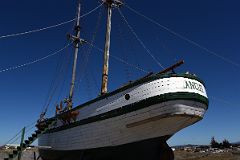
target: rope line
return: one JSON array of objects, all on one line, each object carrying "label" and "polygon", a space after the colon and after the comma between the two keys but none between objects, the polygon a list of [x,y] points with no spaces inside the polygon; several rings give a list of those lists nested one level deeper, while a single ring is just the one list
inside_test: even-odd
[{"label": "rope line", "polygon": [[[126,42],[127,41],[130,45],[130,40],[126,36],[123,31],[119,22],[117,26],[118,35],[117,37],[119,42],[119,46],[121,49],[121,56],[124,60],[128,60],[130,59],[130,55],[128,54],[127,53],[126,48],[124,44],[124,42]],[[127,65],[125,65],[123,71],[124,71],[125,79],[129,81],[131,81],[132,71]],[[138,56],[134,56],[137,57],[135,58],[134,59],[138,58]],[[132,54],[131,55],[132,57]]]},{"label": "rope line", "polygon": [[63,62],[61,60],[62,57],[59,56],[58,62],[56,66],[56,68],[52,81],[51,81],[49,89],[47,95],[45,99],[44,105],[42,107],[41,113],[42,113],[48,109],[46,107],[49,101],[49,97],[51,97],[51,95],[54,89],[53,89],[56,84],[57,84],[58,80],[58,75],[60,74],[59,70],[62,70],[59,68],[62,68],[63,64]]},{"label": "rope line", "polygon": [[160,67],[164,69],[164,67],[157,59],[146,46],[143,41],[142,41],[134,30],[133,28],[129,23],[126,18],[123,14],[119,8],[118,10],[122,18],[125,22],[130,30],[134,35],[137,40],[142,46],[146,51],[152,58]]},{"label": "rope line", "polygon": [[210,99],[215,100],[219,102],[224,103],[228,105],[235,106],[232,102],[226,100],[221,98],[211,96],[208,98],[212,98]]},{"label": "rope line", "polygon": [[[80,84],[85,75],[85,74],[89,60],[90,55],[91,57],[92,51],[93,46],[90,45],[88,49],[87,49],[85,53],[86,55],[85,60],[84,58],[84,62],[80,68],[82,69],[78,72],[82,73],[82,75],[79,74],[78,83],[76,87],[78,91],[80,88]],[[96,26],[94,30],[93,35],[91,39],[91,42],[89,43],[93,44],[95,42],[99,28],[100,28],[103,12],[102,8],[100,11],[99,9],[98,17],[96,22]]]},{"label": "rope line", "polygon": [[19,36],[29,34],[38,32],[53,28],[55,28],[59,26],[61,26],[65,24],[67,24],[74,21],[76,19],[72,19],[72,20],[67,21],[54,25],[38,29],[36,29],[29,31],[17,33],[10,34],[6,35],[0,36],[0,39],[6,38]]},{"label": "rope line", "polygon": [[[22,129],[14,136],[12,137],[14,138],[12,138],[5,143],[4,144],[4,145],[11,144],[15,143],[15,142],[21,138]],[[33,122],[25,127],[25,129],[27,129],[25,132],[25,134],[29,132],[30,130],[34,128],[37,121],[33,121]]]},{"label": "rope line", "polygon": [[149,72],[141,68],[139,68],[139,67],[129,63],[126,61],[125,61],[122,59],[113,55],[112,56],[115,60],[119,60],[118,61],[130,66],[135,68],[145,73],[149,73]]},{"label": "rope line", "polygon": [[172,30],[165,26],[150,18],[146,16],[139,12],[127,5],[126,6],[129,10],[142,17],[154,24],[165,30],[173,35],[174,35],[179,38],[186,41],[191,44],[203,50],[212,55],[216,56],[216,57],[221,59],[226,62],[238,67],[240,67],[240,64],[229,59],[213,51],[212,51],[205,47],[192,40],[191,40],[188,38]]},{"label": "rope line", "polygon": [[[29,34],[38,32],[54,28],[70,23],[76,20],[76,18],[63,22],[59,23],[55,25],[50,26],[38,29],[36,29],[28,31],[17,33],[16,33],[5,35],[0,36],[0,39],[2,39],[6,38],[19,36]],[[95,8],[88,12],[82,15],[81,18],[85,17],[86,16],[87,16],[95,11],[103,5],[103,3],[101,4]]]},{"label": "rope line", "polygon": [[37,59],[33,61],[29,62],[16,66],[11,67],[1,70],[0,69],[0,73],[2,73],[8,71],[15,70],[26,66],[34,64],[49,58],[56,55],[70,46],[71,43],[68,44],[59,50],[58,50],[55,52],[44,57]]},{"label": "rope line", "polygon": [[[52,82],[51,85],[50,89],[48,93],[47,99],[43,107],[43,110],[41,111],[47,111],[46,114],[48,111],[48,109],[50,105],[51,104],[55,94],[60,87],[60,85],[62,81],[63,79],[64,81],[64,76],[65,66],[63,62],[62,61],[66,59],[69,61],[69,58],[68,58],[70,54],[67,54],[67,59],[66,57],[65,55],[61,61],[59,57],[58,66],[56,66],[56,73]],[[56,103],[57,105],[57,102]],[[55,109],[55,106],[54,107]]]},{"label": "rope line", "polygon": [[[22,134],[20,134],[17,138],[16,136],[16,140],[15,138],[11,143],[12,144],[16,143],[19,139],[19,142],[22,136]],[[25,132],[25,138],[27,134],[31,131],[32,131],[33,128],[35,128],[35,125],[30,128],[28,130],[26,126],[25,130],[26,128],[27,130]],[[22,131],[22,130],[21,129],[21,131]]]},{"label": "rope line", "polygon": [[[110,58],[111,57],[120,62],[130,66],[136,69],[145,73],[149,73],[149,72],[139,67],[129,63],[118,57],[110,54]],[[92,44],[87,41],[85,42],[90,45],[94,48],[103,53],[104,53],[104,50],[98,47],[93,44]]]},{"label": "rope line", "polygon": [[65,63],[63,67],[64,69],[62,73],[61,72],[63,79],[62,77],[62,82],[60,84],[61,87],[59,92],[58,95],[57,101],[55,103],[57,104],[60,100],[61,95],[63,92],[65,86],[66,88],[67,77],[66,79],[68,71],[70,67],[70,54],[67,54],[67,56],[65,60]]},{"label": "rope line", "polygon": [[6,145],[11,143],[9,142],[11,142],[17,138],[18,140],[19,135],[20,135],[22,131],[21,129],[18,133],[5,143],[3,144]]},{"label": "rope line", "polygon": [[[53,87],[52,86],[52,91],[47,103],[46,102],[45,109],[47,112],[48,110],[48,109],[51,103],[54,96],[54,95],[59,87],[60,81],[58,81],[58,83],[57,81]],[[57,77],[57,79],[63,79],[64,66],[63,68],[63,65]]]},{"label": "rope line", "polygon": [[90,14],[94,12],[101,7],[104,3],[101,3],[101,4],[97,6],[97,7],[86,13],[79,17],[81,17],[82,18],[89,15]]}]

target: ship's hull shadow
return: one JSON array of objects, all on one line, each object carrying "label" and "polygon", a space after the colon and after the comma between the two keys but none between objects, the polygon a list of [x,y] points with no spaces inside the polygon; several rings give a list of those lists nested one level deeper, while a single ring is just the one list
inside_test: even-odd
[{"label": "ship's hull shadow", "polygon": [[42,160],[174,160],[174,156],[173,152],[166,142],[171,136],[166,136],[162,137],[129,144],[113,147],[108,147],[86,150],[76,150],[70,151],[50,150],[42,150],[44,149],[39,150]]}]

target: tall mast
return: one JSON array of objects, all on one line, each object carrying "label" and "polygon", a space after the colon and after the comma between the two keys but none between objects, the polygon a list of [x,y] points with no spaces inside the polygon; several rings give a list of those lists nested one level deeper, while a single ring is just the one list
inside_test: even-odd
[{"label": "tall mast", "polygon": [[105,41],[104,56],[103,70],[102,77],[101,94],[102,95],[107,93],[108,87],[108,80],[109,62],[109,57],[110,45],[111,27],[112,9],[114,7],[118,7],[122,5],[122,2],[119,0],[103,0],[103,1],[107,7],[107,25]]},{"label": "tall mast", "polygon": [[[72,77],[70,90],[69,97],[69,101],[72,102],[73,93],[74,91],[74,87],[76,76],[76,70],[78,54],[80,43],[81,42],[80,37],[80,15],[81,5],[80,0],[79,0],[77,16],[76,26],[75,27],[75,32],[76,30],[75,36],[70,35],[71,40],[73,40],[74,46],[75,47],[74,60],[72,71]],[[70,109],[72,107],[71,105]]]}]

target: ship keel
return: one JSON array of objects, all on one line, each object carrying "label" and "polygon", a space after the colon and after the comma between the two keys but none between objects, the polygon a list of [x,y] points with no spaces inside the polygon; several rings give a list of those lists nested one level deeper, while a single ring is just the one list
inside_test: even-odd
[{"label": "ship keel", "polygon": [[174,160],[174,155],[172,150],[168,145],[166,142],[171,136],[163,136],[163,137],[151,139],[143,141],[128,144],[117,146],[111,147],[107,147],[85,150],[69,150],[65,151],[59,150],[42,150],[44,149],[39,150],[40,155],[42,159],[43,160],[122,160],[126,159],[126,160],[130,159],[135,160],[133,159],[142,160]]}]

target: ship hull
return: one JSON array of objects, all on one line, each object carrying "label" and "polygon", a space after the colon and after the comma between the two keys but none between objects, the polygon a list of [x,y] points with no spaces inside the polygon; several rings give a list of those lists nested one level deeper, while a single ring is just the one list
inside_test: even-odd
[{"label": "ship hull", "polygon": [[[173,100],[166,102],[157,104],[146,107],[142,109],[136,110],[134,106],[130,108],[135,110],[131,112],[117,116],[109,118],[100,116],[101,117],[96,117],[92,120],[90,119],[82,121],[73,125],[67,125],[63,127],[51,130],[40,137],[39,138],[39,145],[42,146],[50,147],[55,150],[78,150],[85,149],[100,148],[112,146],[117,146],[121,145],[140,141],[174,134],[180,130],[201,120],[205,110],[201,104],[193,101],[187,100]],[[141,106],[137,104],[137,107]]]},{"label": "ship hull", "polygon": [[[119,157],[124,157],[120,159],[128,159],[127,156],[134,159],[149,159],[154,160],[159,158],[161,151],[165,152],[164,150],[169,151],[166,141],[170,136],[183,129],[197,122],[203,118],[204,114],[208,107],[208,100],[204,86],[199,80],[186,77],[177,76],[158,78],[153,77],[146,79],[122,88],[109,94],[75,108],[80,112],[76,122],[67,125],[62,123],[61,119],[61,115],[57,117],[57,123],[39,138],[39,145],[49,149],[40,149],[40,156],[47,160],[62,159],[58,157],[75,157],[81,158],[81,155],[85,155],[86,159],[112,159],[116,160]],[[172,156],[170,152],[164,156]],[[138,154],[142,156],[134,158]],[[151,154],[154,158],[148,158]]]},{"label": "ship hull", "polygon": [[164,137],[160,137],[133,143],[123,145],[110,147],[106,147],[93,149],[83,150],[70,150],[66,151],[56,150],[40,150],[40,154],[42,159],[45,160],[122,160],[126,159],[149,160],[173,160],[174,156],[172,150],[168,146],[166,142],[171,136],[162,136]]}]

